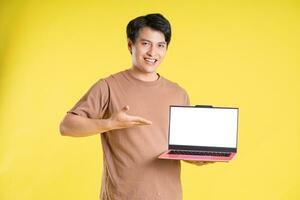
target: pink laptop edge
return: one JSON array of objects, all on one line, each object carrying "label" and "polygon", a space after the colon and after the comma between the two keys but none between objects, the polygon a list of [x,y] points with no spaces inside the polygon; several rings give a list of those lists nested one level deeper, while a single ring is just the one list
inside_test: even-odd
[{"label": "pink laptop edge", "polygon": [[227,152],[225,153],[230,153],[230,156],[226,157],[222,156],[208,156],[192,155],[174,154],[167,154],[173,149],[169,149],[169,150],[160,155],[158,158],[163,159],[183,160],[201,161],[225,161],[223,162],[231,161],[235,155],[237,153],[231,152]]}]

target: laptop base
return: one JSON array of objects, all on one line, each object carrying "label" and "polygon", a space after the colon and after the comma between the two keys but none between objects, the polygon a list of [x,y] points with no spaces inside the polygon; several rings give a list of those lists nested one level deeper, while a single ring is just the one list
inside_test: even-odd
[{"label": "laptop base", "polygon": [[227,162],[231,160],[232,160],[235,155],[236,154],[232,152],[231,151],[230,156],[226,157],[222,156],[206,156],[192,155],[174,154],[170,154],[168,153],[172,150],[168,150],[168,151],[160,155],[158,158],[163,159],[183,160],[200,161],[204,161],[221,162]]}]

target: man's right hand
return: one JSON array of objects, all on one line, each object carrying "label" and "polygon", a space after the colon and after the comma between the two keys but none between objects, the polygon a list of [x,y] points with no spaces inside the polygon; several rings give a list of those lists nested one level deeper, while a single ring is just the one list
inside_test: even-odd
[{"label": "man's right hand", "polygon": [[145,125],[151,125],[152,123],[152,122],[143,118],[138,116],[128,115],[127,113],[129,109],[129,106],[127,105],[121,109],[122,110],[118,112],[113,114],[112,115],[109,119],[112,128],[114,129],[118,129],[129,128],[134,126]]},{"label": "man's right hand", "polygon": [[60,130],[61,134],[65,136],[80,137],[94,135],[99,133],[103,133],[108,131],[118,129],[127,128],[140,125],[151,125],[152,122],[143,118],[136,116],[129,115],[126,113],[129,109],[129,106],[125,106],[122,110],[118,112],[113,114],[109,119],[93,119],[73,114],[68,113],[60,124]]}]

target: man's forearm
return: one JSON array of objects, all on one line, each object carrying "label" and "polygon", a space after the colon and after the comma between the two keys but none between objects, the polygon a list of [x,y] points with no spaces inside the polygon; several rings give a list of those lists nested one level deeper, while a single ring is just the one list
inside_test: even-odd
[{"label": "man's forearm", "polygon": [[60,131],[61,135],[65,136],[80,137],[89,136],[101,133],[108,131],[112,129],[111,125],[110,120],[106,119],[92,119],[76,115],[71,114],[67,114],[66,116],[60,124]]},{"label": "man's forearm", "polygon": [[152,122],[143,118],[138,116],[128,115],[127,112],[129,110],[129,106],[127,105],[118,112],[113,113],[109,119],[92,119],[68,113],[60,124],[60,129],[61,135],[67,136],[80,137],[93,135],[109,131],[111,130],[128,128],[136,126],[147,125],[151,125]]}]

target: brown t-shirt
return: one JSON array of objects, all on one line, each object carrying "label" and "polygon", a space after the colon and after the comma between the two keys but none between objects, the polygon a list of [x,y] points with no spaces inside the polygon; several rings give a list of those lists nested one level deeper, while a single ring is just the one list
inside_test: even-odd
[{"label": "brown t-shirt", "polygon": [[90,118],[108,118],[112,113],[120,111],[126,104],[130,107],[128,114],[142,117],[152,121],[152,125],[141,126],[111,131],[101,134],[101,138],[103,151],[103,178],[100,199],[105,200],[109,199],[116,200],[178,200],[182,199],[182,193],[180,177],[180,162],[175,160],[166,160],[158,159],[158,156],[168,148],[168,127],[169,105],[189,105],[189,99],[187,93],[180,87],[176,84],[160,76],[157,81],[145,82],[137,79],[130,74],[128,70],[125,70],[98,81],[89,90],[69,112],[78,115]]}]

